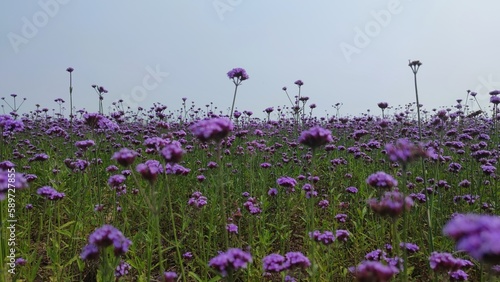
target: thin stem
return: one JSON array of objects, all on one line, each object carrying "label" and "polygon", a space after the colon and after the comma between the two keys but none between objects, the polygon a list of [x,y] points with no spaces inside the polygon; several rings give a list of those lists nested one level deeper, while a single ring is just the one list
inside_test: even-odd
[{"label": "thin stem", "polygon": [[233,98],[231,109],[230,115],[229,119],[230,117],[231,121],[233,117],[233,113],[234,107],[237,91],[239,84],[240,83],[234,82],[235,86],[235,88]]}]

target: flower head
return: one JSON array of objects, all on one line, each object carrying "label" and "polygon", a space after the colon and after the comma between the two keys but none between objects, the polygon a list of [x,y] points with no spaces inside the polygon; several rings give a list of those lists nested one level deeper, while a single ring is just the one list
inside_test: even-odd
[{"label": "flower head", "polygon": [[234,79],[232,80],[236,82],[234,83],[238,83],[240,82],[248,79],[249,77],[244,68],[234,68],[227,73],[229,79]]},{"label": "flower head", "polygon": [[234,129],[234,125],[229,119],[225,118],[213,118],[211,119],[207,119],[199,121],[190,127],[190,129],[195,136],[203,142],[207,141],[212,140],[218,141],[224,138]]},{"label": "flower head", "polygon": [[332,136],[331,131],[318,126],[316,126],[308,130],[302,132],[298,140],[299,142],[300,143],[313,148],[316,148],[320,146],[324,145],[333,141],[333,137]]},{"label": "flower head", "polygon": [[223,252],[216,256],[211,259],[209,263],[209,266],[215,269],[220,272],[222,276],[226,276],[229,269],[236,270],[247,267],[247,264],[252,262],[252,257],[249,253],[245,252],[240,249],[236,248],[230,248],[227,252]]},{"label": "flower head", "polygon": [[119,151],[114,153],[114,154],[111,159],[115,160],[121,165],[126,167],[127,166],[131,165],[134,161],[138,154],[136,151],[125,148],[123,148]]},{"label": "flower head", "polygon": [[397,180],[396,180],[390,175],[384,172],[380,171],[369,176],[366,181],[370,186],[378,188],[392,189],[392,188],[397,186],[398,184]]}]

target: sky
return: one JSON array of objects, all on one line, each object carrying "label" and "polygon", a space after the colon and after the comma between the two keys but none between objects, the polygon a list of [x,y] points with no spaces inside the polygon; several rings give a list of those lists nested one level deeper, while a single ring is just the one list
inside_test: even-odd
[{"label": "sky", "polygon": [[186,96],[188,108],[194,100],[195,106],[203,109],[210,103],[225,114],[229,113],[233,97],[234,85],[226,75],[233,67],[245,68],[250,78],[239,85],[235,105],[238,111],[253,111],[255,116],[264,116],[263,110],[268,107],[289,106],[290,102],[281,87],[287,86],[291,98],[299,91],[294,81],[303,80],[301,95],[309,97],[308,105],[315,102],[314,116],[336,115],[334,104],[342,103],[338,114],[356,116],[364,113],[379,114],[377,102],[385,102],[395,108],[415,101],[413,75],[407,60],[419,60],[423,63],[418,72],[419,99],[426,109],[452,107],[458,99],[466,100],[467,89],[478,92],[477,100],[483,108],[488,106],[489,91],[500,88],[499,48],[500,0],[467,1],[463,0],[359,0],[355,1],[243,0],[140,1],[120,0],[99,1],[95,0],[27,0],[23,1],[2,1],[0,5],[0,97],[6,97],[0,103],[8,113],[13,103],[10,94],[18,94],[17,105],[26,98],[18,112],[34,111],[36,104],[59,112],[59,105],[53,101],[59,97],[66,101],[64,114],[69,115],[69,75],[66,68],[73,67],[73,103],[75,108],[98,112],[98,95],[90,85],[96,84],[108,90],[103,101],[106,113],[112,104],[122,98],[124,105],[134,110],[138,107],[149,108],[156,102],[166,105],[171,112],[182,108],[182,98]]}]

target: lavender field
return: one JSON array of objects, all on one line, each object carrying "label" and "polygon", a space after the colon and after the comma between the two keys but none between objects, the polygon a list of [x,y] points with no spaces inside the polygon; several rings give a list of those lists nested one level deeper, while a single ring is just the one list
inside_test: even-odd
[{"label": "lavender field", "polygon": [[[302,81],[296,81],[293,89],[282,88],[287,106],[262,105],[263,118],[255,117],[250,110],[238,111],[237,91],[249,77],[243,69],[236,68],[226,74],[235,86],[231,110],[226,112],[218,110],[212,105],[199,105],[188,99],[155,104],[148,108],[129,109],[118,100],[110,113],[104,113],[102,104],[106,97],[106,88],[94,85],[100,112],[73,111],[71,83],[69,98],[71,113],[52,113],[42,105],[24,114],[13,113],[0,115],[0,149],[1,281],[497,281],[500,270],[500,220],[497,209],[499,195],[497,173],[499,146],[497,105],[500,101],[500,91],[491,89],[491,105],[480,105],[471,90],[447,107],[427,109],[416,100],[400,107],[379,102],[380,112],[351,116],[339,108],[327,116],[316,116],[308,97],[301,95]],[[409,64],[414,71],[416,91],[416,75],[420,62],[414,61]],[[66,103],[62,98],[55,102],[60,106]]]}]

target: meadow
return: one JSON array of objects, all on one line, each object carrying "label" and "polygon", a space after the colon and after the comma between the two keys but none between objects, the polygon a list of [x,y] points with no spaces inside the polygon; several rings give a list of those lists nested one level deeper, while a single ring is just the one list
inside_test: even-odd
[{"label": "meadow", "polygon": [[[500,262],[500,222],[496,208],[499,196],[496,170],[499,152],[496,114],[473,110],[461,100],[446,109],[423,109],[415,102],[399,107],[390,107],[384,102],[379,103],[381,112],[354,116],[337,113],[323,117],[312,116],[313,107],[300,95],[301,81],[295,103],[288,107],[269,107],[264,110],[266,118],[254,118],[252,111],[234,112],[234,104],[228,116],[209,105],[199,107],[185,99],[175,111],[158,102],[148,109],[128,110],[119,102],[113,104],[113,111],[108,114],[79,111],[67,117],[39,107],[24,115],[0,115],[0,176],[1,253],[0,281],[466,281],[496,281]],[[235,72],[235,94],[245,75]],[[491,107],[496,111],[497,100],[492,99]],[[104,93],[96,86],[101,102]],[[500,91],[491,91],[491,96],[496,98]]]}]

